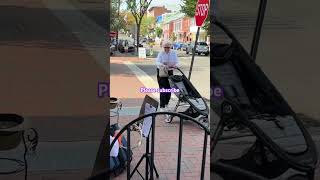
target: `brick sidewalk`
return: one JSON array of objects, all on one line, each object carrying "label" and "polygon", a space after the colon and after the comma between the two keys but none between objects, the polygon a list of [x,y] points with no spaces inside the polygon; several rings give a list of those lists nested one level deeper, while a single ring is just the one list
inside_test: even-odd
[{"label": "brick sidewalk", "polygon": [[143,99],[146,94],[140,92],[140,88],[144,86],[142,82],[140,82],[133,72],[129,69],[127,65],[124,64],[124,61],[130,60],[131,61],[139,61],[139,59],[138,58],[118,57],[116,58],[111,58],[110,63],[110,95],[111,97],[115,97],[121,99],[123,106],[130,107],[136,106],[140,106],[142,103]]},{"label": "brick sidewalk", "polygon": [[121,62],[125,61],[136,62],[151,61],[155,59],[151,57],[147,57],[146,59],[142,59],[136,56],[128,56],[124,55],[122,56],[111,56],[110,60],[111,64],[113,62]]},{"label": "brick sidewalk", "polygon": [[[175,120],[170,124],[165,123],[160,116],[156,118],[155,147],[155,165],[157,169],[160,176],[159,179],[162,180],[170,180],[176,179],[177,168],[178,146],[179,120]],[[181,179],[188,180],[200,179],[202,153],[203,149],[203,145],[204,131],[194,124],[190,122],[184,122],[181,166]],[[131,172],[145,151],[144,141],[142,146],[138,148],[133,150],[133,160],[131,164]],[[205,179],[208,180],[210,179],[210,170],[209,166],[210,156],[209,150],[210,144],[208,141],[206,160],[205,175]],[[138,117],[134,116],[121,116],[119,123],[122,126],[133,120]],[[131,145],[135,146],[138,139],[137,133],[132,133]],[[113,179],[118,180],[122,180],[126,179],[126,171],[119,176]],[[139,169],[140,173],[144,176],[145,162],[144,160]],[[133,176],[133,180],[140,180],[141,178],[137,172]]]}]

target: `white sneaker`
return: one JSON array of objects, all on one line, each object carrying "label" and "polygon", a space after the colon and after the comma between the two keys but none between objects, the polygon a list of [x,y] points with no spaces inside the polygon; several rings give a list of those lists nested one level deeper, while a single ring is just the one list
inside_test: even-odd
[{"label": "white sneaker", "polygon": [[[167,123],[171,123],[171,115],[167,114],[165,116],[165,122]],[[166,112],[171,112],[168,107],[168,106],[167,104],[165,108]]]},{"label": "white sneaker", "polygon": [[171,116],[170,115],[166,115],[165,120],[166,123],[171,123]]}]

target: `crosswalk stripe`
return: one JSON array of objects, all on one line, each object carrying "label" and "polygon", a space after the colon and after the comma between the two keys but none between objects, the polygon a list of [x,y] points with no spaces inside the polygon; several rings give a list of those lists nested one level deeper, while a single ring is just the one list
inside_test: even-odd
[{"label": "crosswalk stripe", "polygon": [[[124,61],[124,65],[125,63],[132,72],[133,72],[143,85],[147,88],[157,88],[159,87],[157,82],[153,79],[147,74],[132,62],[128,61]],[[151,93],[154,98],[158,100],[159,100],[159,93]],[[177,101],[177,98],[174,96],[172,96],[172,99],[176,101]]]}]

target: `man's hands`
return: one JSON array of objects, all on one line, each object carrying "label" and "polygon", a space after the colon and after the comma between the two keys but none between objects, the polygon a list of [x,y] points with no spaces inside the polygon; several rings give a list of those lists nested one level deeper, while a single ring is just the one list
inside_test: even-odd
[{"label": "man's hands", "polygon": [[167,67],[169,68],[167,69],[172,70],[177,69],[179,67],[176,65],[172,65]]},{"label": "man's hands", "polygon": [[165,68],[169,70],[170,70],[178,68],[178,66],[176,65],[169,65],[161,63],[160,66],[161,67]]}]

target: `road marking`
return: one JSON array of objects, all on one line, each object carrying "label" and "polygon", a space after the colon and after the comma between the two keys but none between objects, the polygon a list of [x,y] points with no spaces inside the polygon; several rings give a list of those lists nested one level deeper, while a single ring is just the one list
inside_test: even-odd
[{"label": "road marking", "polygon": [[[150,88],[156,88],[158,87],[158,83],[157,83],[148,75],[142,70],[133,63],[129,61],[124,61],[124,64],[128,66],[128,67],[136,76],[145,87]],[[159,93],[151,93],[154,98],[159,99]]]},{"label": "road marking", "polygon": [[[105,43],[105,30],[88,17],[73,5],[69,2],[65,1],[61,1],[43,0],[44,4],[67,28],[71,30],[75,37],[80,41],[82,45],[102,68],[107,72],[109,72],[109,69],[107,69],[107,60],[106,62],[107,53]],[[90,45],[90,42],[93,43],[93,45]]]},{"label": "road marking", "polygon": [[[128,61],[124,61],[123,63],[127,65],[129,69],[133,72],[143,85],[148,88],[157,88],[159,87],[157,82],[142,70],[132,62]],[[151,93],[154,98],[158,100],[159,100],[159,93]],[[173,95],[172,97],[171,95],[171,99],[176,101],[177,103],[177,97]]]}]

